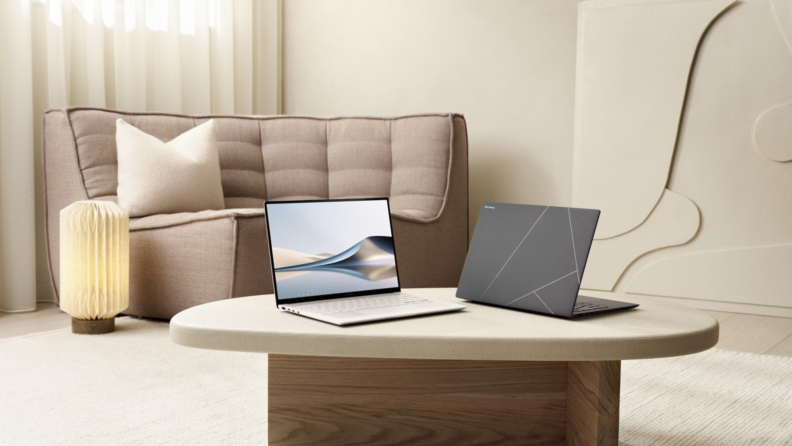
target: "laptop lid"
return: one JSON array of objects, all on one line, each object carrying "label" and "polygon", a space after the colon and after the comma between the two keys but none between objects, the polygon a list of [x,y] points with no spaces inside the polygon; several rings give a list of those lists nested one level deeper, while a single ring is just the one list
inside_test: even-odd
[{"label": "laptop lid", "polygon": [[371,199],[361,199],[267,202],[265,208],[274,287],[277,304],[294,303],[354,296],[398,292],[400,287],[390,215],[388,198],[375,198]]},{"label": "laptop lid", "polygon": [[600,212],[600,210],[498,203],[485,203],[481,208],[458,288],[457,297],[472,301],[540,313],[562,316],[572,316]]}]

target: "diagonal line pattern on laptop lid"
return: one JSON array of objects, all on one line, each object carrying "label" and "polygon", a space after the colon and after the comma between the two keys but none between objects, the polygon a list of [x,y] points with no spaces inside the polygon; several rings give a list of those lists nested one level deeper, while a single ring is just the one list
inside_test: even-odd
[{"label": "diagonal line pattern on laptop lid", "polygon": [[544,301],[535,290],[533,293],[540,301],[541,301],[551,314],[555,314],[555,313]]},{"label": "diagonal line pattern on laptop lid", "polygon": [[[521,296],[505,305],[508,306],[531,294],[535,294],[538,291],[563,279],[571,275],[576,273],[578,271],[573,271],[569,273],[552,281],[522,296]],[[544,301],[540,298],[540,299],[544,305]],[[538,293],[537,296],[538,298]]]},{"label": "diagonal line pattern on laptop lid", "polygon": [[481,296],[483,298],[506,266],[523,243],[536,226],[549,207],[548,205],[543,211],[541,215],[537,219],[523,238],[503,265],[485,290]]}]

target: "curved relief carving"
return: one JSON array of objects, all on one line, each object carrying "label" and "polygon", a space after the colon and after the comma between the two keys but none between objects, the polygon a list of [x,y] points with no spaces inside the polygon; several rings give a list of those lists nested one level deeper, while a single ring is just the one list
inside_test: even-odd
[{"label": "curved relief carving", "polygon": [[612,291],[622,275],[636,259],[648,253],[662,248],[684,244],[691,240],[697,233],[700,223],[700,216],[698,208],[690,199],[666,189],[656,207],[645,222],[636,229],[621,236],[604,240],[595,240],[590,251],[588,263],[582,284],[582,288],[608,291]]},{"label": "curved relief carving", "polygon": [[647,266],[627,285],[626,291],[630,293],[680,297],[744,303],[749,302],[762,305],[781,306],[788,306],[792,279],[789,269],[792,264],[792,244],[761,247],[694,253],[661,260]]},{"label": "curved relief carving", "polygon": [[770,6],[780,30],[783,35],[786,44],[791,54],[792,54],[792,2],[786,1],[787,2],[776,0],[770,0]]},{"label": "curved relief carving", "polygon": [[786,162],[792,160],[792,103],[786,103],[771,108],[762,113],[758,118],[754,126],[753,131],[754,145],[763,155],[771,160],[781,162]]},{"label": "curved relief carving", "polygon": [[[742,0],[707,26],[685,84],[686,89],[677,126],[643,128],[642,132],[632,132],[632,126],[642,124],[646,111],[636,106],[632,116],[619,111],[624,102],[602,102],[599,112],[609,116],[615,109],[623,121],[615,123],[607,116],[597,118],[604,129],[594,129],[594,136],[615,135],[617,142],[623,142],[619,129],[631,138],[631,152],[606,140],[587,147],[588,134],[582,120],[576,120],[575,171],[591,175],[589,181],[605,184],[596,190],[579,181],[575,182],[573,202],[581,204],[580,192],[591,194],[589,206],[603,208],[603,218],[614,209],[631,219],[650,209],[646,218],[625,232],[598,233],[584,280],[584,287],[624,292],[786,307],[792,307],[788,269],[792,262],[792,203],[792,162],[773,162],[769,160],[790,161],[789,113],[792,95],[792,0]],[[677,237],[674,249],[661,249],[668,232],[678,234],[679,227],[661,214],[663,202],[674,193],[689,198],[700,211],[700,229],[687,241]],[[662,156],[671,156],[668,166],[655,150],[668,150],[647,142],[670,130],[675,136],[674,147]],[[577,79],[582,97],[590,99],[591,76],[581,64]],[[663,82],[655,82],[651,74],[643,79],[660,90],[656,94],[677,93]],[[611,159],[586,156],[590,148],[593,155],[599,150],[615,150]],[[616,52],[635,43],[613,41],[611,47],[600,50]],[[645,8],[645,0],[618,3],[629,8]],[[676,3],[682,9],[702,7],[698,1]],[[647,46],[645,59],[666,46]],[[615,71],[633,70],[634,62],[628,61]],[[686,58],[689,53],[675,50],[669,57]],[[655,204],[654,188],[663,189],[662,198]],[[680,30],[692,26],[687,20],[679,21]],[[610,96],[624,94],[614,84]],[[665,0],[647,3],[669,6]],[[651,226],[665,220],[666,228]],[[609,196],[607,190],[626,189]],[[580,37],[586,40],[588,27]],[[592,165],[598,176],[591,174]],[[648,174],[642,177],[635,170]]]},{"label": "curved relief carving", "polygon": [[577,206],[597,208],[603,210],[595,238],[604,239],[619,236],[637,227],[646,220],[658,202],[665,189],[675,146],[691,68],[700,41],[711,24],[734,0],[708,0],[689,2],[648,0],[583,1],[579,7],[578,47],[574,161],[573,203]]}]

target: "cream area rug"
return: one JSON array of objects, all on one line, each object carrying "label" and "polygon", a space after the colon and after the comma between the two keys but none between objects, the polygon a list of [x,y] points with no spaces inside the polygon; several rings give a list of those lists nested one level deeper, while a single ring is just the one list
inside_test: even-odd
[{"label": "cream area rug", "polygon": [[[0,446],[66,445],[266,445],[266,355],[198,350],[178,346],[169,340],[167,324],[127,318],[117,319],[117,332],[108,335],[80,336],[61,330],[0,341]],[[713,350],[700,354],[677,358],[623,362],[622,383],[621,446],[705,446],[792,445],[792,359]]]},{"label": "cream area rug", "polygon": [[103,335],[74,335],[67,329],[42,333],[0,341],[0,446],[94,445],[266,445],[266,355],[201,350],[182,347],[169,340],[168,324],[128,318],[117,318],[115,333]]},{"label": "cream area rug", "polygon": [[675,358],[634,361],[623,361],[622,366],[622,395],[620,437],[620,446],[749,446],[768,445],[777,446],[792,445],[792,358],[733,352],[713,349],[699,354]]}]

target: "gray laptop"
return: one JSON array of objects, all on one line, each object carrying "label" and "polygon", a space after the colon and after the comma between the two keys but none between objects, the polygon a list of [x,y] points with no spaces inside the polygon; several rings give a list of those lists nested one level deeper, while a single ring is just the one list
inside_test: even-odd
[{"label": "gray laptop", "polygon": [[578,295],[579,290],[600,213],[598,210],[560,207],[494,203],[484,203],[480,212],[457,292],[457,297],[476,302],[559,317],[569,318],[635,308],[635,304]]},{"label": "gray laptop", "polygon": [[277,307],[282,310],[334,324],[342,325],[461,310],[463,305],[439,301],[401,292],[396,253],[391,224],[388,198],[371,199],[271,202],[265,203],[272,271]]}]

